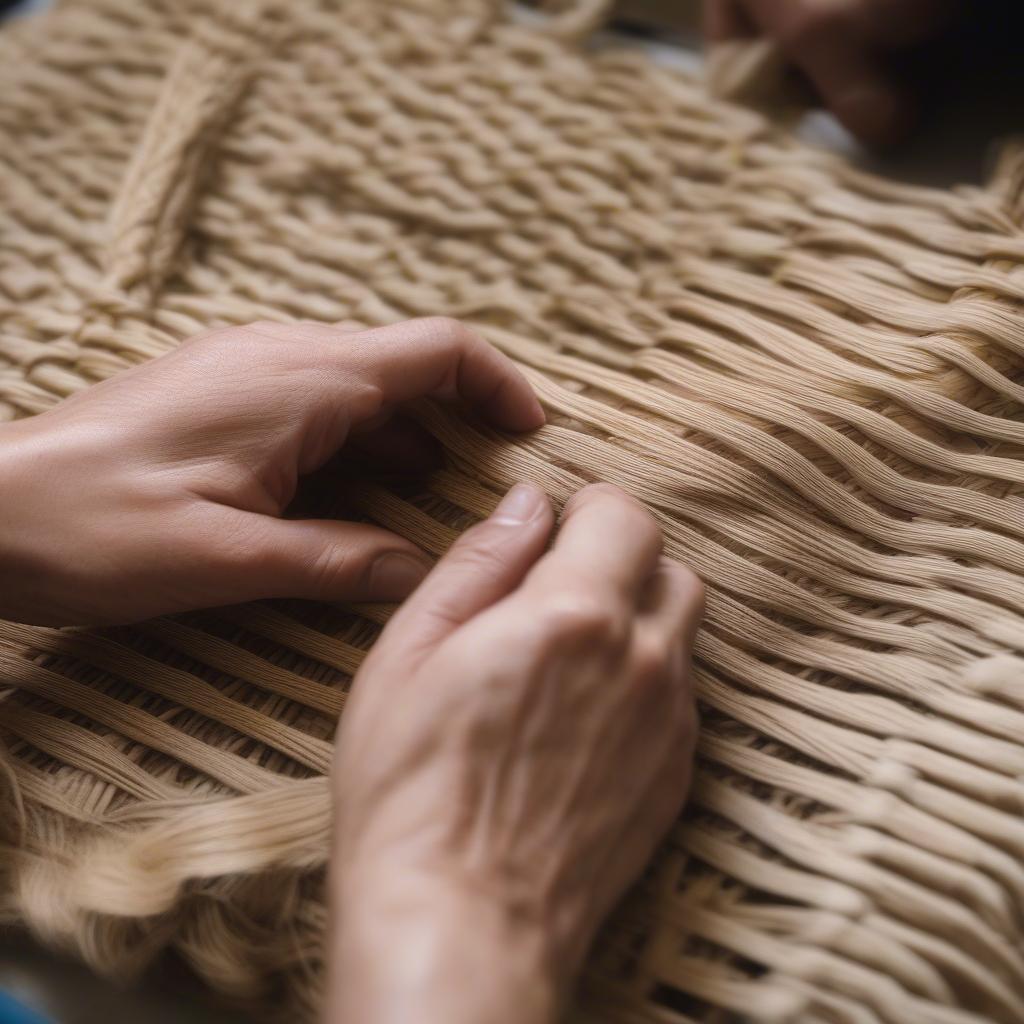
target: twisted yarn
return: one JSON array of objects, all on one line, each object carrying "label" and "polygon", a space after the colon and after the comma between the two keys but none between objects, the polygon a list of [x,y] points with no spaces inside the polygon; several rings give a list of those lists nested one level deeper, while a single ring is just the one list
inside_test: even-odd
[{"label": "twisted yarn", "polygon": [[[560,503],[586,480],[612,480],[645,501],[663,524],[669,553],[692,564],[708,583],[708,621],[696,648],[704,725],[694,803],[594,951],[581,999],[585,1020],[1012,1023],[1024,1020],[1024,372],[1022,151],[1008,147],[988,188],[937,191],[884,182],[797,142],[758,114],[709,97],[702,85],[626,47],[587,43],[602,4],[581,3],[524,23],[498,0],[64,1],[55,13],[0,32],[0,418],[26,417],[211,325],[300,317],[380,324],[429,313],[463,318],[522,365],[548,407],[550,425],[514,441],[433,408],[422,414],[450,457],[427,491],[401,494],[367,483],[349,497],[364,514],[438,554],[516,480],[536,480]],[[276,1005],[293,1020],[314,1016],[320,984],[330,804],[325,774],[347,684],[388,611],[268,602],[114,630],[69,632],[1,624],[0,912],[110,973],[128,973],[172,947],[219,991]]]}]

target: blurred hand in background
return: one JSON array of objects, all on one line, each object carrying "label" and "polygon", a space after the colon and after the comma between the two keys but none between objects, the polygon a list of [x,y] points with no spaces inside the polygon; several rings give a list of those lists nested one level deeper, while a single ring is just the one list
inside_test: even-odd
[{"label": "blurred hand in background", "polygon": [[930,64],[929,73],[941,74],[944,57],[942,44],[968,6],[963,0],[705,0],[705,27],[710,43],[735,39],[766,37],[774,41],[797,73],[806,81],[816,99],[864,144],[881,147],[899,141],[915,123],[921,94],[914,86],[919,72]]}]

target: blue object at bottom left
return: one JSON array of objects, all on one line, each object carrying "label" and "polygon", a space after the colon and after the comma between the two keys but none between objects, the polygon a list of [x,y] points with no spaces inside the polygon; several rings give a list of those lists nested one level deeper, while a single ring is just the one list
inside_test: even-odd
[{"label": "blue object at bottom left", "polygon": [[25,1006],[8,993],[0,990],[0,1024],[52,1024],[51,1021]]}]

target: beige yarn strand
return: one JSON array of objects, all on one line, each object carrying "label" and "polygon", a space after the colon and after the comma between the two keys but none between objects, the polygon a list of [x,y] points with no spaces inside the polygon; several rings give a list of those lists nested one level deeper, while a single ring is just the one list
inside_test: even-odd
[{"label": "beige yarn strand", "polygon": [[[0,45],[0,418],[28,416],[211,325],[306,318],[379,324],[424,314],[461,316],[523,366],[549,411],[549,427],[513,440],[436,407],[417,410],[450,457],[423,493],[399,495],[367,483],[349,495],[357,509],[438,555],[515,480],[536,480],[559,502],[588,479],[614,480],[648,503],[665,529],[667,548],[708,580],[708,621],[696,648],[704,727],[695,797],[642,884],[603,932],[580,995],[580,1019],[655,1024],[726,1020],[959,1024],[1024,1020],[1024,275],[1024,153],[1007,146],[989,187],[940,191],[886,181],[850,167],[626,46],[586,42],[611,6],[602,0],[555,4],[526,19],[498,0],[302,0],[286,3],[67,0],[51,15],[5,26]],[[4,830],[1,913],[109,973],[128,974],[173,947],[215,988],[297,1020],[316,1016],[326,914],[322,882],[328,850],[330,742],[349,681],[391,610],[268,602],[113,630],[63,632],[0,624],[0,826]]]}]

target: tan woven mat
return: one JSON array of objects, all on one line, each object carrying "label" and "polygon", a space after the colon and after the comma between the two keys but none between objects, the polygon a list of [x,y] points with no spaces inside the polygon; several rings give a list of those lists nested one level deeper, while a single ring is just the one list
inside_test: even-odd
[{"label": "tan woven mat", "polygon": [[[213,324],[294,317],[384,323],[427,313],[463,317],[525,367],[551,414],[549,427],[514,441],[440,411],[425,413],[451,460],[425,493],[361,486],[348,498],[367,515],[438,553],[513,480],[534,479],[560,501],[585,480],[614,480],[647,502],[662,522],[670,549],[708,581],[708,624],[698,645],[704,730],[694,804],[594,952],[582,1001],[585,1019],[662,1022],[750,1019],[908,1024],[1024,1021],[1024,416],[1024,235],[1019,224],[1024,161],[1008,150],[990,188],[934,191],[885,183],[793,141],[755,114],[708,99],[701,85],[590,35],[602,4],[580,2],[553,18],[523,21],[491,0],[294,0],[278,3],[77,0],[0,32],[0,417],[21,417]],[[0,624],[4,732],[2,913],[116,974],[175,947],[217,988],[311,1016],[319,988],[331,738],[347,682],[387,611],[270,603],[101,632],[69,633]]]}]

